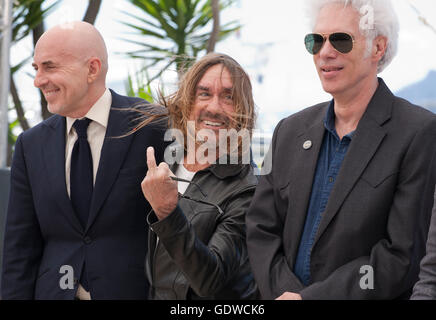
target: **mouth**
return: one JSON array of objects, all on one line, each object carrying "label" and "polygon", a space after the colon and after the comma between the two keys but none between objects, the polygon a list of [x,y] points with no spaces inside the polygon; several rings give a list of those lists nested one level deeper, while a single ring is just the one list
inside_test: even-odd
[{"label": "mouth", "polygon": [[60,93],[60,89],[53,89],[49,90],[44,90],[43,92],[46,99],[48,99],[52,97],[58,93],[59,91]]},{"label": "mouth", "polygon": [[203,112],[205,113],[200,114],[198,120],[198,124],[204,128],[214,130],[223,129],[227,128],[230,122],[230,118],[227,116],[223,114],[207,112]]},{"label": "mouth", "polygon": [[220,122],[214,121],[204,120],[202,121],[205,126],[219,128],[226,126],[226,122]]},{"label": "mouth", "polygon": [[329,66],[325,66],[320,68],[322,72],[325,76],[334,76],[338,74],[338,73],[344,69],[343,67]]}]

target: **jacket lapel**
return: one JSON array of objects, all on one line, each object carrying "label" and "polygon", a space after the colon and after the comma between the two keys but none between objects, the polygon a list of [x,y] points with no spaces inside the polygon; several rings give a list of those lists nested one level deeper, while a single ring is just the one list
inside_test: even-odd
[{"label": "jacket lapel", "polygon": [[[291,244],[290,251],[294,253],[292,257],[297,251],[304,225],[314,177],[316,169],[318,158],[324,135],[325,129],[323,120],[327,109],[328,103],[321,110],[316,118],[312,120],[312,124],[306,127],[307,129],[299,134],[297,140],[297,145],[291,149],[292,155],[287,156],[296,164],[292,174],[299,183],[294,183],[294,178],[290,177],[290,198],[292,211],[297,214],[288,215],[286,223],[286,228],[288,231],[284,234],[291,237],[287,242]],[[306,149],[302,146],[309,140],[312,144],[311,148]]]},{"label": "jacket lapel", "polygon": [[134,134],[121,138],[120,136],[125,135],[128,131],[131,119],[131,113],[127,110],[130,106],[128,101],[122,97],[111,91],[112,95],[112,104],[105,138],[102,149],[91,203],[90,212],[86,232],[87,232],[95,220],[104,202],[111,191],[113,185],[117,178],[120,169],[131,144]]},{"label": "jacket lapel", "polygon": [[317,234],[315,238],[314,246],[339,210],[346,198],[353,188],[378,149],[383,140],[386,135],[386,130],[381,126],[390,119],[392,110],[393,96],[382,80],[380,78],[379,88],[378,88],[358,126],[342,165],[332,191],[325,211],[323,214]]},{"label": "jacket lapel", "polygon": [[66,189],[65,168],[65,152],[66,144],[65,140],[66,134],[66,122],[64,117],[56,115],[47,120],[46,124],[51,132],[46,136],[45,143],[43,146],[43,152],[47,170],[48,179],[51,181],[53,197],[58,203],[63,213],[70,222],[73,227],[80,233],[83,233],[83,228],[77,216],[74,211]]}]

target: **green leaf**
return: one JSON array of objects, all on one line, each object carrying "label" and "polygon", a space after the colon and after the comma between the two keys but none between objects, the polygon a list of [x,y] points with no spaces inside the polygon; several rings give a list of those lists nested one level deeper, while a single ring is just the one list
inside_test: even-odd
[{"label": "green leaf", "polygon": [[125,25],[133,28],[137,30],[143,35],[148,35],[153,36],[160,39],[164,39],[165,37],[165,36],[151,30],[147,29],[134,25],[130,23],[125,23]]},{"label": "green leaf", "polygon": [[[141,11],[142,15],[137,14],[133,15],[125,13],[129,17],[134,18],[134,22],[122,23],[135,32],[136,38],[134,39],[130,36],[126,36],[124,40],[139,46],[140,50],[125,53],[133,58],[148,60],[148,66],[158,67],[165,61],[166,65],[157,72],[150,75],[151,80],[160,76],[166,69],[175,64],[179,72],[182,65],[186,62],[191,63],[201,52],[205,51],[212,29],[213,14],[212,13],[211,0],[128,0]],[[221,25],[218,41],[240,28],[239,23]],[[219,7],[224,10],[234,3],[234,0],[222,0]]]},{"label": "green leaf", "polygon": [[[159,29],[160,29],[160,26],[148,20],[137,16],[133,14],[128,12],[122,11],[123,14],[139,21],[142,23],[146,24],[154,28]],[[123,21],[117,21],[120,23],[127,25],[129,25],[129,24]]]}]

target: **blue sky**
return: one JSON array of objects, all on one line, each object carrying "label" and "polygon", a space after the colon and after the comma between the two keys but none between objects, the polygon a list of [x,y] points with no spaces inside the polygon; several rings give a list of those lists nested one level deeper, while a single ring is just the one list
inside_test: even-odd
[{"label": "blue sky", "polygon": [[[303,43],[304,35],[310,31],[304,5],[305,0],[240,0],[238,6],[223,12],[222,21],[238,20],[243,26],[238,37],[234,36],[217,45],[217,51],[228,54],[237,59],[250,75],[253,83],[255,100],[261,117],[259,127],[266,131],[272,131],[275,125],[284,114],[291,114],[316,103],[330,99],[329,95],[323,92],[310,55],[306,52]],[[425,77],[430,70],[436,70],[436,33],[422,23],[411,5],[412,3],[432,25],[436,27],[436,0],[393,0],[394,7],[399,17],[401,28],[398,54],[391,65],[381,75],[392,90],[396,91]],[[129,72],[135,72],[140,64],[115,53],[127,49],[129,45],[119,39],[128,29],[118,22],[123,18],[121,10],[136,11],[126,0],[105,0],[95,25],[105,37],[110,55],[108,80],[109,86],[123,89],[122,84]],[[47,21],[47,27],[63,22],[82,19],[87,4],[87,0],[64,0]],[[36,91],[31,89],[33,85],[31,77],[23,73],[19,79],[19,85],[24,96],[28,111],[28,116],[34,116],[33,124],[40,121],[37,111],[31,109],[37,105],[38,96]],[[30,53],[32,47],[30,41],[12,50],[11,58],[14,64]],[[176,86],[176,74],[171,70],[165,77],[166,86],[171,88]],[[32,74],[31,68],[27,68],[25,72]],[[262,83],[258,82],[259,76],[263,79]]]}]

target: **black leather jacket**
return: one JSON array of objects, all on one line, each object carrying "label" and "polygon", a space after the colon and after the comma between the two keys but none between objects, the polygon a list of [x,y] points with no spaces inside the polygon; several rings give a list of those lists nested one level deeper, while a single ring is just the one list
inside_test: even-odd
[{"label": "black leather jacket", "polygon": [[[207,169],[197,172],[188,188],[179,201],[177,208],[164,220],[158,221],[153,211],[146,217],[150,226],[149,239],[149,247],[146,263],[146,273],[151,285],[151,298],[160,300],[211,299],[258,299],[258,293],[247,256],[245,217],[257,184],[257,178],[253,173],[253,168],[249,165],[213,165]],[[202,190],[207,196],[202,195]],[[201,190],[195,184],[200,185]]]}]

